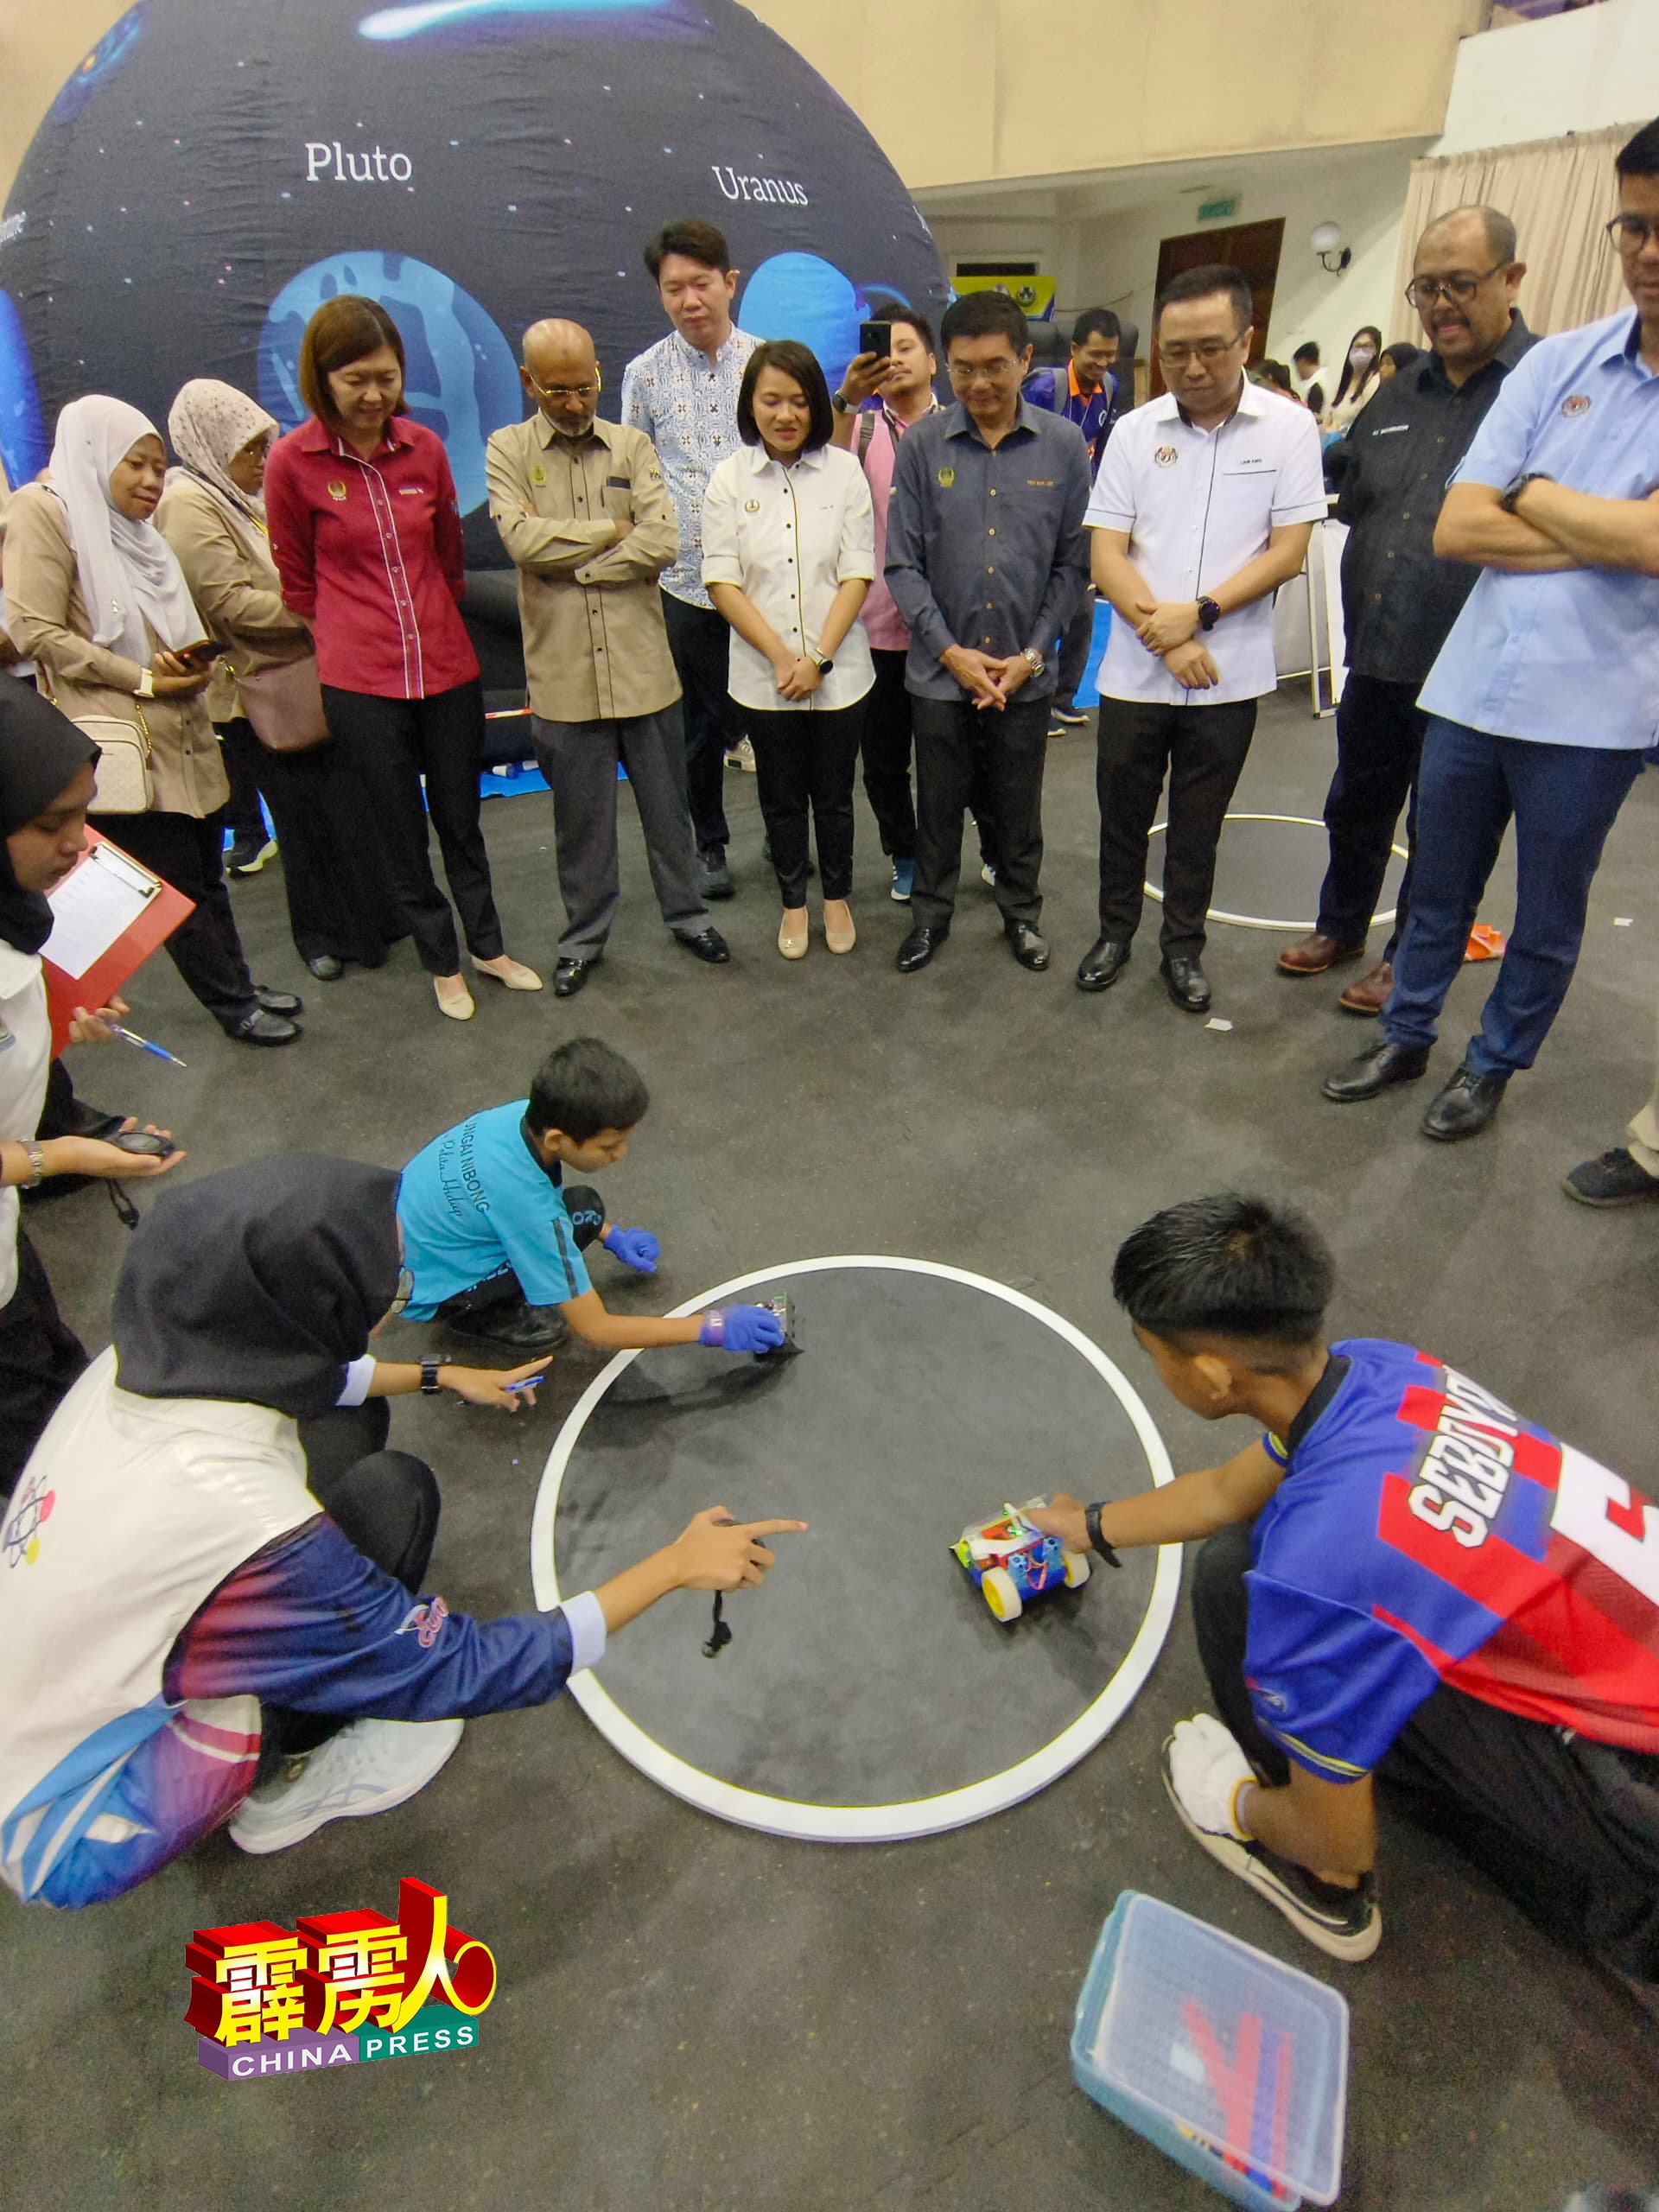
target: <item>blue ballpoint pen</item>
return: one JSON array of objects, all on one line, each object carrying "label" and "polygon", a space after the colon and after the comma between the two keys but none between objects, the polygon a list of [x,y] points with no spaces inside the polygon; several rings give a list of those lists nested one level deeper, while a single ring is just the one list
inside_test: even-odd
[{"label": "blue ballpoint pen", "polygon": [[188,1064],[162,1046],[118,1024],[111,1024],[115,1035],[123,1040],[154,1056],[180,1067],[186,1067]]}]

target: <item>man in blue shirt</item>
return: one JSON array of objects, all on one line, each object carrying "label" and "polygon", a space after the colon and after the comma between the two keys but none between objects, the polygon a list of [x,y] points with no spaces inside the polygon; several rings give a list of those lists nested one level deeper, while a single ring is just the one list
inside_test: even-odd
[{"label": "man in blue shirt", "polygon": [[681,1318],[612,1314],[591,1284],[582,1254],[597,1242],[633,1273],[653,1275],[661,1253],[658,1238],[644,1230],[613,1226],[592,1188],[563,1186],[565,1167],[588,1174],[620,1162],[649,1103],[645,1082],[628,1062],[595,1038],[572,1039],[551,1053],[537,1071],[529,1096],[476,1115],[434,1139],[404,1170],[397,1204],[410,1293],[401,1309],[410,1320],[442,1319],[453,1332],[527,1355],[556,1348],[571,1329],[586,1342],[608,1351],[693,1341],[739,1353],[763,1353],[783,1343],[783,1326],[770,1309],[742,1305]]},{"label": "man in blue shirt", "polygon": [[1421,1123],[1426,1135],[1447,1141],[1477,1135],[1492,1121],[1511,1074],[1531,1065],[1564,999],[1576,964],[1591,886],[1607,834],[1659,733],[1659,121],[1637,133],[1618,156],[1620,212],[1608,226],[1636,309],[1542,342],[1515,367],[1449,488],[1433,541],[1441,557],[1478,563],[1484,571],[1432,671],[1419,702],[1429,719],[1421,770],[1411,912],[1378,1042],[1322,1086],[1336,1103],[1370,1098],[1425,1072],[1442,1004],[1463,961],[1470,926],[1512,816],[1516,830],[1518,877],[1515,926],[1478,1033]]}]

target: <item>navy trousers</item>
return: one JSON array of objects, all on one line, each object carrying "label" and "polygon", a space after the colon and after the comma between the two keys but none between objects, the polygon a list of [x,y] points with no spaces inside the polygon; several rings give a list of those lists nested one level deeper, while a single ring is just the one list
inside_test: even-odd
[{"label": "navy trousers", "polygon": [[1507,1077],[1532,1065],[1570,986],[1583,934],[1588,897],[1606,836],[1643,763],[1642,753],[1498,737],[1432,716],[1421,764],[1410,912],[1395,961],[1394,990],[1382,1015],[1382,1028],[1393,1043],[1426,1047],[1433,1042],[1445,998],[1463,963],[1468,935],[1511,817],[1516,834],[1517,886],[1514,926],[1477,1033],[1465,1052],[1465,1065],[1477,1075]]}]

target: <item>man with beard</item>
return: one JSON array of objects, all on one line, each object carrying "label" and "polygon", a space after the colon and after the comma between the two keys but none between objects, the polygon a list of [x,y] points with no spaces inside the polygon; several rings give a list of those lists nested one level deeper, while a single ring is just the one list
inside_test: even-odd
[{"label": "man with beard", "polygon": [[517,568],[535,753],[555,799],[557,868],[567,919],[554,983],[556,996],[574,996],[601,957],[619,900],[616,800],[618,763],[625,767],[638,805],[662,918],[677,939],[702,961],[724,963],[730,953],[702,905],[689,804],[678,680],[669,648],[658,578],[677,556],[679,531],[655,450],[644,432],[596,419],[601,376],[590,334],[574,322],[546,319],[525,333],[521,379],[537,411],[491,436],[486,461],[492,517]]}]

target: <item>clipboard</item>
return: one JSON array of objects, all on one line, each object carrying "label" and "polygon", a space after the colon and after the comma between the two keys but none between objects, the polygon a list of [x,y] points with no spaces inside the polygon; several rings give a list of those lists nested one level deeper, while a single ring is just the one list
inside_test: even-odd
[{"label": "clipboard", "polygon": [[96,1007],[116,996],[130,976],[193,912],[196,904],[89,825],[87,848],[71,873],[48,896],[54,912],[54,927],[41,950],[54,1052],[64,1050],[76,1006]]}]

